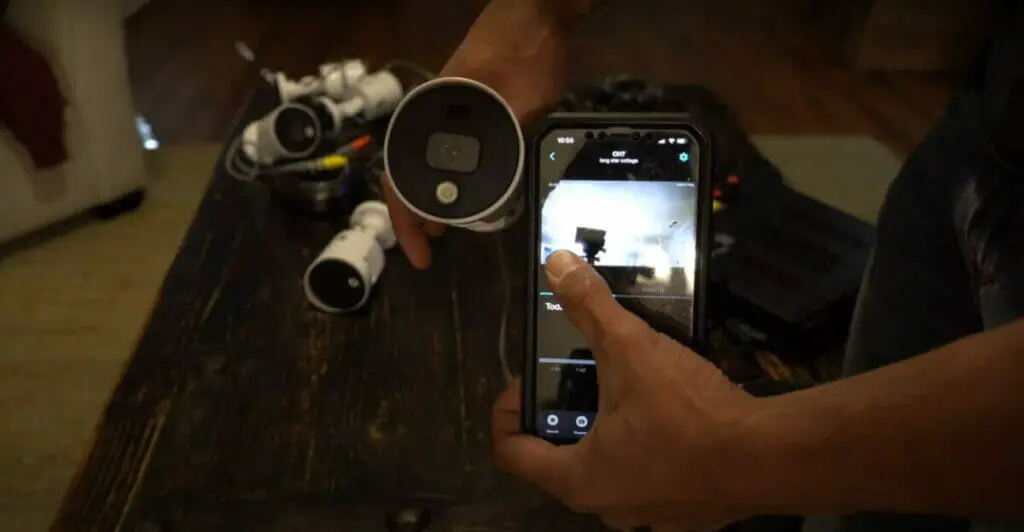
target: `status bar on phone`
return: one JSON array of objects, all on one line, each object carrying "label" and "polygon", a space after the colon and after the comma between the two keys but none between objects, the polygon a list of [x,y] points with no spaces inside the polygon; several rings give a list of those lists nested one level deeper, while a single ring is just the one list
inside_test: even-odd
[{"label": "status bar on phone", "polygon": [[[613,293],[613,298],[618,299],[653,299],[676,300],[690,299],[686,296],[662,295],[647,295],[625,294],[617,295]],[[553,292],[543,291],[539,295],[552,297],[554,296]]]},{"label": "status bar on phone", "polygon": [[557,364],[580,365],[596,365],[595,360],[581,359],[550,358],[542,357],[537,359],[540,363]]}]

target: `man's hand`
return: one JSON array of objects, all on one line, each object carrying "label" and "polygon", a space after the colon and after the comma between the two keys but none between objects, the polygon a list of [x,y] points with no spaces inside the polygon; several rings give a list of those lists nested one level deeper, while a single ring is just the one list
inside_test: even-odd
[{"label": "man's hand", "polygon": [[598,367],[599,411],[592,429],[578,444],[557,447],[520,431],[520,390],[516,384],[500,396],[494,408],[493,433],[497,463],[502,468],[539,486],[577,511],[597,514],[609,525],[619,529],[643,525],[668,530],[707,530],[745,516],[743,509],[731,507],[726,473],[734,464],[722,463],[720,452],[732,444],[733,432],[757,401],[728,380],[716,367],[681,345],[654,330],[618,304],[597,272],[573,253],[561,251],[548,258],[547,277],[568,318],[586,336]]},{"label": "man's hand", "polygon": [[[563,0],[566,9],[555,9],[546,4],[560,4],[547,0],[494,0],[484,10],[439,75],[471,78],[492,87],[507,101],[522,125],[528,127],[530,123],[542,116],[561,99],[565,92],[566,30],[575,18],[581,17],[591,0]],[[384,177],[382,184],[398,242],[413,266],[421,269],[429,266],[431,261],[429,238],[439,236],[445,228],[440,224],[422,219],[403,206]]]}]

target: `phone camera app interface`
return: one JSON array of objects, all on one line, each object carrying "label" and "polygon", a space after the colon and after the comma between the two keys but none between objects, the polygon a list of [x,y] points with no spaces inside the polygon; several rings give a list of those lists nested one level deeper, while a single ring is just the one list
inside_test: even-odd
[{"label": "phone camera app interface", "polygon": [[635,136],[592,138],[583,131],[558,131],[542,141],[540,184],[539,248],[537,314],[535,330],[537,427],[540,434],[553,439],[579,439],[591,428],[597,408],[597,368],[584,336],[569,322],[543,274],[543,264],[554,251],[567,250],[583,258],[605,279],[617,301],[665,334],[686,341],[692,333],[693,293],[697,263],[696,231],[698,199],[695,172],[692,167],[698,154],[689,138],[676,132],[656,133],[638,141]]}]

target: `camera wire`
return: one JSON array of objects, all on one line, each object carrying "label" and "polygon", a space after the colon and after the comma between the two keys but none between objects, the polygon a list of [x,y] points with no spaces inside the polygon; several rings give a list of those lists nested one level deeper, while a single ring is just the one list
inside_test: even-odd
[{"label": "camera wire", "polygon": [[[267,173],[285,173],[282,171],[275,171],[273,166],[266,167],[256,162],[247,162],[241,153],[242,135],[238,134],[230,143],[224,155],[223,165],[226,172],[232,177],[244,182],[250,182]],[[437,74],[422,66],[412,61],[401,59],[395,59],[390,61],[383,66],[384,70],[404,69],[421,78],[416,84],[435,78]],[[235,42],[238,53],[246,60],[251,62],[255,59],[252,52],[243,42]],[[377,184],[370,184],[376,194],[381,193]],[[334,160],[324,163],[330,166],[335,166]],[[343,150],[348,146],[343,146],[339,151]],[[273,81],[265,76],[268,82]],[[317,163],[310,162],[315,166]],[[337,155],[337,152],[331,155]]]},{"label": "camera wire", "polygon": [[259,164],[254,162],[250,163],[245,163],[240,155],[241,147],[243,136],[239,133],[230,143],[227,150],[225,151],[223,163],[225,170],[230,176],[241,181],[248,182],[254,181],[261,174],[261,168]]},{"label": "camera wire", "polygon": [[510,316],[510,299],[507,293],[503,304],[501,317],[501,321],[498,338],[498,353],[503,375],[506,385],[511,383],[514,378],[507,357],[507,347],[506,343],[508,323]]},{"label": "camera wire", "polygon": [[383,157],[383,150],[375,150],[366,165],[367,171],[364,173],[366,185],[371,194],[378,199],[384,200],[384,195],[381,186],[381,177],[384,170]]},{"label": "camera wire", "polygon": [[[501,262],[501,268],[503,292],[503,300],[498,339],[498,356],[506,386],[511,383],[514,377],[511,367],[508,360],[507,345],[507,341],[509,321],[511,317],[511,293],[508,269],[503,259]],[[499,240],[499,249],[502,255],[504,255],[504,247]]]},{"label": "camera wire", "polygon": [[395,68],[403,68],[424,79],[420,82],[424,82],[436,78],[437,74],[422,66],[412,61],[401,59],[394,59],[384,65],[384,69],[394,72]]}]

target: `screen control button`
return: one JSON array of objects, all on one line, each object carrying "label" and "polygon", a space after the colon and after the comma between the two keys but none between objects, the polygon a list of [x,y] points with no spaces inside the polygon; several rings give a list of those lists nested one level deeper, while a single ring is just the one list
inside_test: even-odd
[{"label": "screen control button", "polygon": [[578,428],[585,428],[589,425],[589,420],[585,415],[581,415],[575,418],[575,423]]},{"label": "screen control button", "polygon": [[559,421],[559,417],[557,415],[553,414],[549,414],[546,419],[546,421],[548,425],[553,427],[558,425]]}]

